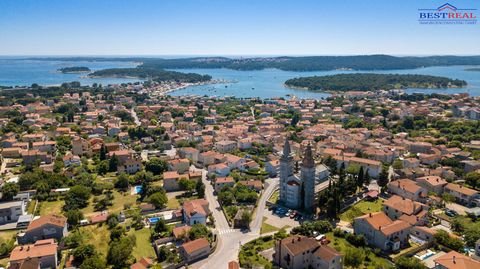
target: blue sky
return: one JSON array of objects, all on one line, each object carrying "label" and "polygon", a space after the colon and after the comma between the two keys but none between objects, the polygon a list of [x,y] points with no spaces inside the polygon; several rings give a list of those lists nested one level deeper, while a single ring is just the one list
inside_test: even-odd
[{"label": "blue sky", "polygon": [[[432,0],[333,0],[329,1],[311,0],[235,0],[44,0],[0,0],[0,55],[337,55],[382,53],[395,55],[472,54],[480,55],[480,22],[476,25],[419,25],[418,20],[418,8],[435,8],[447,2]],[[460,8],[480,8],[480,1],[464,0],[453,0],[448,2]],[[480,11],[476,12],[480,20]]]}]

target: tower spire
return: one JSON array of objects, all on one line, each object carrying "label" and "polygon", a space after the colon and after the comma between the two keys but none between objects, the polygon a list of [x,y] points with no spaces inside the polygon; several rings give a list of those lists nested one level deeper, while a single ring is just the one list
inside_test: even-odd
[{"label": "tower spire", "polygon": [[291,150],[290,145],[287,137],[285,140],[285,143],[283,149],[283,153],[282,157],[284,158],[288,158],[291,154]]},{"label": "tower spire", "polygon": [[302,166],[305,167],[309,168],[313,168],[315,164],[314,165],[314,161],[312,151],[311,145],[310,142],[307,146],[302,163]]}]

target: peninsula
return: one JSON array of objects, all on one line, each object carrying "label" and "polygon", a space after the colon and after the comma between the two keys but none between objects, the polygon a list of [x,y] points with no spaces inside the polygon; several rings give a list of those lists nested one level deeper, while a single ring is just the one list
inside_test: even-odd
[{"label": "peninsula", "polygon": [[348,91],[352,90],[363,91],[372,91],[409,88],[443,88],[462,87],[467,84],[465,80],[452,79],[443,77],[423,75],[403,74],[381,74],[359,73],[355,73],[353,74],[341,74],[325,76],[315,76],[290,79],[285,82],[285,85],[289,87],[302,88],[315,91]]},{"label": "peninsula", "polygon": [[90,68],[81,66],[76,66],[72,67],[66,67],[58,69],[56,70],[58,71],[65,74],[70,73],[81,73],[90,72],[91,70]]}]

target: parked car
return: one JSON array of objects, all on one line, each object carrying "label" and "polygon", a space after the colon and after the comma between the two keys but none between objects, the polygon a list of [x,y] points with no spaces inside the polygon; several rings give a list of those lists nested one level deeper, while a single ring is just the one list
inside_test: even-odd
[{"label": "parked car", "polygon": [[450,217],[454,217],[458,215],[459,214],[455,211],[450,209],[446,209],[445,212],[446,215]]}]

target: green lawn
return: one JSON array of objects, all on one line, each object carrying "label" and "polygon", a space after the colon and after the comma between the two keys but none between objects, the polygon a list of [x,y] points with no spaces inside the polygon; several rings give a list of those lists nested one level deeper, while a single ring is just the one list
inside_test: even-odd
[{"label": "green lawn", "polygon": [[1,231],[0,234],[0,242],[4,242],[10,240],[15,237],[18,231],[16,230],[7,230],[5,231]]},{"label": "green lawn", "polygon": [[[123,210],[124,210],[126,204],[127,205],[135,205],[137,199],[137,195],[130,195],[130,193],[129,192],[121,193],[115,190],[114,189],[113,194],[114,198],[112,206],[107,209],[111,213],[118,213]],[[89,204],[86,208],[82,209],[82,212],[86,215],[93,214],[91,213],[95,212],[94,208],[93,197],[89,200]]]},{"label": "green lawn", "polygon": [[266,222],[267,217],[263,217],[263,220],[261,228],[261,234],[273,232],[280,230],[280,229],[275,226],[271,225],[267,223]]},{"label": "green lawn", "polygon": [[137,230],[131,229],[130,233],[135,235],[136,239],[136,245],[134,249],[133,250],[133,256],[138,260],[144,257],[146,257],[155,258],[156,256],[155,252],[152,246],[150,239],[150,229],[146,228],[142,228],[144,229]]},{"label": "green lawn", "polygon": [[108,252],[108,245],[110,241],[110,232],[108,229],[107,225],[97,226],[99,225],[91,225],[87,226],[80,227],[80,231],[81,231],[85,242],[94,245],[96,250],[100,253],[104,255],[105,257]]},{"label": "green lawn", "polygon": [[180,204],[178,200],[174,197],[170,199],[169,199],[167,203],[167,208],[170,209],[178,209],[180,208]]},{"label": "green lawn", "polygon": [[[369,249],[365,248],[368,258],[365,259],[363,266],[358,268],[373,269],[381,268],[386,269],[392,269],[395,267],[388,260],[377,256]],[[345,255],[347,248],[356,248],[348,242],[343,238],[335,237],[332,232],[326,234],[327,239],[331,240],[329,246],[335,249]]]},{"label": "green lawn", "polygon": [[273,236],[268,236],[264,237],[261,237],[246,244],[242,246],[239,255],[239,261],[241,266],[245,268],[253,268],[256,264],[266,269],[272,268],[272,264],[262,256],[259,253],[264,250],[274,247],[274,241]]},{"label": "green lawn", "polygon": [[38,211],[38,206],[39,208],[39,214],[42,216],[52,214],[62,214],[62,208],[64,204],[64,202],[63,200],[60,200],[56,201],[46,201],[40,202],[39,206],[38,205],[37,208]]},{"label": "green lawn", "polygon": [[377,212],[381,211],[383,203],[383,200],[378,199],[378,200],[370,202],[371,201],[362,201],[349,208],[348,210],[340,214],[340,219],[344,221],[351,222],[352,222],[354,218],[370,213]]},{"label": "green lawn", "polygon": [[32,201],[28,202],[27,210],[28,214],[34,214],[35,212],[34,213],[36,202],[37,204],[37,200],[30,200]]},{"label": "green lawn", "polygon": [[273,192],[271,196],[268,200],[270,202],[275,204],[276,203],[277,203],[279,196],[279,190],[277,190]]}]

